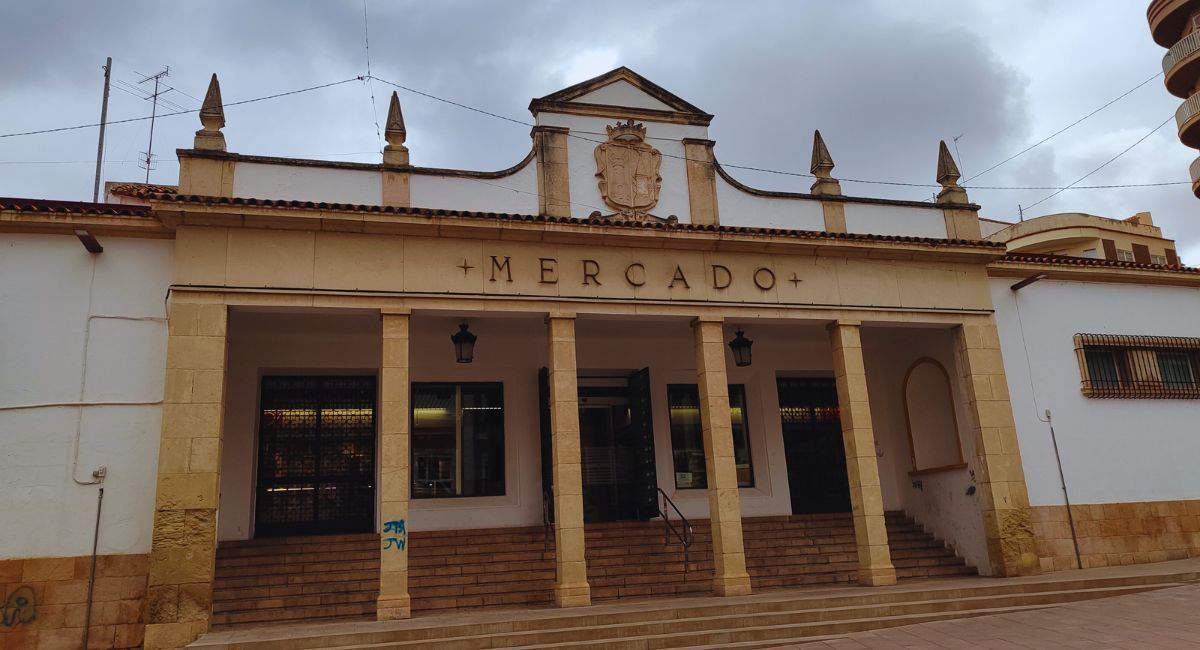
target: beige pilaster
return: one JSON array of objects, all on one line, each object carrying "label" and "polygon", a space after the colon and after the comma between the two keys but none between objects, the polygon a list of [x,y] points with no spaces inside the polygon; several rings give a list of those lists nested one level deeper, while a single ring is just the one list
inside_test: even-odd
[{"label": "beige pilaster", "polygon": [[686,138],[682,140],[685,155],[688,186],[690,217],[691,223],[704,225],[720,223],[716,190],[715,156],[713,151],[714,141],[701,139]]},{"label": "beige pilaster", "polygon": [[215,573],[216,533],[226,358],[227,313],[225,304],[195,304],[171,300],[168,313],[168,344],[154,520],[147,595],[145,649],[181,648],[208,630],[212,607],[212,586]]},{"label": "beige pilaster", "polygon": [[233,194],[236,161],[225,157],[220,153],[213,155],[193,155],[182,151],[177,154],[180,166],[178,186],[178,194],[231,198]]},{"label": "beige pilaster", "polygon": [[539,213],[546,216],[571,217],[570,184],[568,165],[568,129],[562,127],[534,126],[532,133],[537,169],[537,178],[539,202]]},{"label": "beige pilaster", "polygon": [[859,566],[858,577],[860,584],[874,586],[896,584],[896,573],[890,557],[872,422],[859,323],[852,321],[837,321],[829,326],[833,360],[851,500]]},{"label": "beige pilaster", "polygon": [[1035,550],[1030,507],[996,325],[992,315],[966,322],[956,330],[956,365],[969,405],[969,422],[975,442],[974,468],[992,575],[1000,576],[1030,575],[1040,572],[1039,560]]},{"label": "beige pilaster", "polygon": [[823,211],[825,232],[834,233],[847,233],[845,213],[845,203],[838,201],[823,201],[821,203]]},{"label": "beige pilaster", "polygon": [[377,602],[377,619],[382,620],[408,618],[411,614],[411,604],[408,589],[408,517],[410,494],[410,378],[409,372],[410,318],[407,313],[386,312],[381,314],[382,348],[380,391],[380,591]]},{"label": "beige pilaster", "polygon": [[721,319],[717,318],[701,318],[693,322],[701,417],[706,466],[714,561],[714,592],[720,596],[745,595],[751,592],[750,579],[746,569],[741,521],[739,488],[737,482],[726,368],[725,345]]},{"label": "beige pilaster", "polygon": [[573,317],[550,316],[547,320],[549,351],[549,372],[551,427],[551,445],[555,523],[556,565],[555,602],[560,608],[590,605],[590,587],[587,581],[585,553],[578,393],[575,336],[575,322]]}]

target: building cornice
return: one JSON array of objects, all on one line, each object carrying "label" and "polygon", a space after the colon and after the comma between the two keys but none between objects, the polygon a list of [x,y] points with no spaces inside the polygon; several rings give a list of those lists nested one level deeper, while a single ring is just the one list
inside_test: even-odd
[{"label": "building cornice", "polygon": [[988,274],[992,277],[1026,278],[1038,274],[1044,274],[1047,279],[1087,282],[1104,282],[1151,285],[1171,285],[1191,287],[1200,287],[1200,268],[1181,266],[1168,266],[1111,260],[1041,254],[1010,253],[988,264]]},{"label": "building cornice", "polygon": [[483,171],[382,164],[279,157],[243,154],[214,150],[178,149],[177,153],[180,157],[201,158],[246,163],[287,166],[380,172],[387,171],[400,171],[415,175],[461,177],[487,179],[497,179],[510,176],[520,171],[534,160],[534,154],[532,150],[520,161],[511,167],[496,171]]},{"label": "building cornice", "polygon": [[94,236],[149,237],[166,238],[173,237],[173,232],[154,213],[149,206],[118,204],[11,198],[0,198],[0,232],[44,233],[73,235],[76,229],[85,229]]}]

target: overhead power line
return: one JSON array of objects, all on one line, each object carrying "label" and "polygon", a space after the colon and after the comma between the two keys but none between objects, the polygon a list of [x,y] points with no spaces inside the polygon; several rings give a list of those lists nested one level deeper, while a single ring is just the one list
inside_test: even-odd
[{"label": "overhead power line", "polygon": [[1059,188],[1051,194],[1026,207],[1026,209],[1031,208],[1050,199],[1068,189],[1072,189],[1075,185],[1089,177],[1124,155],[1143,142],[1173,119],[1174,116],[1171,116],[1123,150],[1094,169],[1079,178],[1066,187]]},{"label": "overhead power line", "polygon": [[[253,103],[317,90],[336,86],[355,81],[364,80],[364,76],[357,76],[339,81],[245,100],[224,103],[224,108]],[[0,138],[34,135],[100,127],[99,123],[87,124],[30,131],[0,134]],[[109,125],[143,121],[152,119],[148,116],[129,118],[121,120],[109,120]],[[200,109],[193,109],[161,114],[157,118],[169,117],[178,115],[198,113]]]},{"label": "overhead power line", "polygon": [[1100,112],[1149,83],[1163,74],[1159,72],[1113,99],[1075,121],[1041,140],[976,174],[966,179],[964,184],[969,182],[1013,160],[1056,137]]}]

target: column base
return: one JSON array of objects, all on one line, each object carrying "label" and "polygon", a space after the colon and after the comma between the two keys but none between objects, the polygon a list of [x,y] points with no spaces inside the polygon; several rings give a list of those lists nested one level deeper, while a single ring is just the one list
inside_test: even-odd
[{"label": "column base", "polygon": [[743,575],[725,576],[715,576],[713,582],[713,591],[716,596],[737,596],[748,595],[752,592],[749,574],[741,574]]},{"label": "column base", "polygon": [[190,643],[208,631],[208,619],[201,621],[182,622],[172,623],[151,623],[146,625],[143,643],[144,650],[164,650],[182,648]]},{"label": "column base", "polygon": [[390,620],[406,619],[411,617],[411,597],[406,594],[402,596],[396,596],[382,597],[377,600],[377,620],[383,621]]},{"label": "column base", "polygon": [[590,606],[590,585],[586,582],[580,583],[557,585],[555,586],[554,597],[556,606],[564,608],[569,607],[579,607]]},{"label": "column base", "polygon": [[857,574],[859,584],[865,586],[885,586],[894,585],[898,582],[894,566],[889,565],[882,567],[859,567]]}]

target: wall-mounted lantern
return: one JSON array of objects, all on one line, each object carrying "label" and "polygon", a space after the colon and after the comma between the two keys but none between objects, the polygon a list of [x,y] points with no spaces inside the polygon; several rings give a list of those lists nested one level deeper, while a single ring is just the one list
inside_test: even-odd
[{"label": "wall-mounted lantern", "polygon": [[733,340],[728,344],[731,350],[737,367],[746,367],[751,365],[752,361],[751,349],[753,341],[744,337],[744,332],[740,329],[738,329]]},{"label": "wall-mounted lantern", "polygon": [[477,336],[469,331],[467,322],[464,322],[459,325],[459,331],[454,334],[450,337],[454,345],[457,363],[471,363],[473,360],[474,348]]}]

